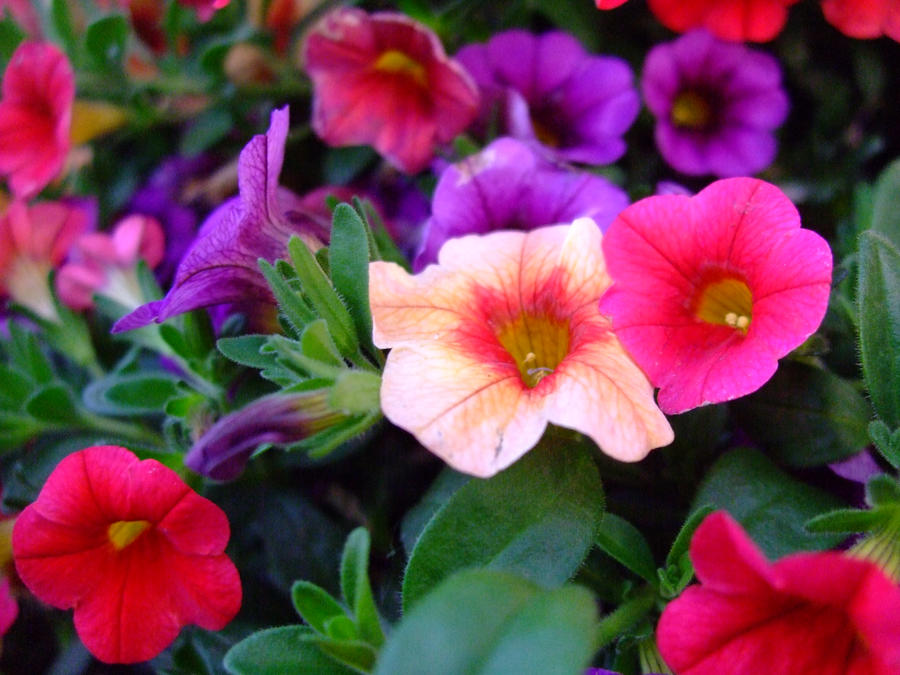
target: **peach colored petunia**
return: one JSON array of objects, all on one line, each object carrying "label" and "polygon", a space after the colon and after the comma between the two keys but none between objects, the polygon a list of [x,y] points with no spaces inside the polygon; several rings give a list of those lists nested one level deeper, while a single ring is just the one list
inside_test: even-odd
[{"label": "peach colored petunia", "polygon": [[551,226],[526,232],[502,231],[482,236],[472,235],[448,241],[440,251],[438,262],[413,277],[393,263],[375,262],[370,265],[370,297],[374,321],[374,341],[379,347],[392,349],[387,359],[381,392],[382,409],[389,420],[414,434],[421,443],[455,469],[485,478],[509,466],[537,443],[549,422],[588,434],[607,455],[623,461],[640,461],[651,449],[671,443],[674,433],[654,402],[650,384],[618,342],[607,318],[598,313],[597,300],[611,283],[603,259],[600,230],[592,220],[582,217],[569,226]]}]

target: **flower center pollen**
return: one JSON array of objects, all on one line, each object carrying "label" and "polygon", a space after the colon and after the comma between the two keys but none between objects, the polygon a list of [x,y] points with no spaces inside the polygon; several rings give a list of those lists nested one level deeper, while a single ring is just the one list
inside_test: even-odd
[{"label": "flower center pollen", "polygon": [[403,75],[412,80],[421,87],[427,87],[428,82],[426,69],[418,62],[403,52],[395,49],[391,49],[382,53],[375,62],[373,66],[375,70],[387,73]]},{"label": "flower center pollen", "polygon": [[727,277],[712,282],[703,287],[698,296],[694,313],[696,317],[708,323],[727,326],[746,334],[752,318],[752,294],[746,283],[736,278]]},{"label": "flower center pollen", "polygon": [[694,90],[685,90],[676,97],[671,110],[671,118],[676,126],[696,130],[706,129],[712,121],[712,108],[707,98]]},{"label": "flower center pollen", "polygon": [[523,315],[502,327],[497,333],[498,341],[514,360],[517,366],[523,382],[528,388],[535,388],[542,379],[553,372],[569,351],[569,327],[568,320],[561,320],[554,317]]},{"label": "flower center pollen", "polygon": [[143,520],[137,520],[133,521],[117,521],[109,525],[107,532],[108,538],[117,551],[125,548],[135,541],[150,525],[149,521]]}]

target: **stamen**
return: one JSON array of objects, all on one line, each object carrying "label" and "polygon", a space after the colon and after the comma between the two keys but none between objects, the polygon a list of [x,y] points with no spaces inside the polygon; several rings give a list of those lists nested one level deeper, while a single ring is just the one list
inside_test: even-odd
[{"label": "stamen", "polygon": [[545,316],[533,316],[523,315],[514,321],[501,325],[496,333],[499,341],[515,362],[524,385],[529,388],[534,388],[546,377],[551,374],[567,354],[569,347],[569,327],[567,321]]},{"label": "stamen", "polygon": [[427,71],[421,64],[403,52],[395,49],[391,49],[382,53],[373,65],[374,69],[379,71],[407,76],[418,85],[424,88],[428,85]]},{"label": "stamen", "polygon": [[135,541],[150,525],[149,521],[143,520],[137,520],[133,521],[117,521],[109,525],[107,532],[108,538],[116,550],[121,550],[125,548]]},{"label": "stamen", "polygon": [[707,283],[701,287],[694,300],[694,313],[697,318],[708,323],[727,326],[746,334],[752,318],[752,295],[746,283],[739,279],[732,277],[723,277]]}]

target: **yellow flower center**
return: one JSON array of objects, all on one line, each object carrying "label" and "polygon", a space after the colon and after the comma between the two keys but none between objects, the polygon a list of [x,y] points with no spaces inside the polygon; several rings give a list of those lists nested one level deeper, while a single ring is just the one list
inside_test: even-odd
[{"label": "yellow flower center", "polygon": [[532,116],[531,121],[535,136],[543,145],[550,147],[560,147],[561,141],[557,133],[545,124]]},{"label": "yellow flower center", "polygon": [[568,320],[547,316],[532,316],[524,314],[504,326],[497,332],[497,337],[501,345],[514,359],[523,382],[528,388],[534,388],[545,377],[553,372],[569,351],[569,325]]},{"label": "yellow flower center", "polygon": [[107,532],[108,538],[117,551],[125,548],[135,541],[150,525],[149,521],[143,520],[137,520],[133,521],[117,521],[109,525]]},{"label": "yellow flower center", "polygon": [[418,85],[423,88],[427,87],[428,82],[426,69],[418,62],[403,52],[398,50],[391,49],[382,53],[373,65],[374,69],[382,72],[406,76]]},{"label": "yellow flower center", "polygon": [[708,323],[732,327],[746,334],[752,318],[752,294],[746,283],[736,278],[727,277],[705,284],[698,295],[694,312],[696,317]]},{"label": "yellow flower center", "polygon": [[676,126],[697,130],[701,130],[709,126],[712,120],[713,112],[710,103],[706,97],[693,90],[685,90],[677,96],[672,107],[671,114],[672,120]]}]

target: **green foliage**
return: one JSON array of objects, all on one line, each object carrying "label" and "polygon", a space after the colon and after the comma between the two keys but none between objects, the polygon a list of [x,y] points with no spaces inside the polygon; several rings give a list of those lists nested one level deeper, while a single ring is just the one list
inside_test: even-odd
[{"label": "green foliage", "polygon": [[509,468],[488,480],[473,479],[457,490],[429,521],[411,552],[403,584],[403,603],[407,611],[423,598],[434,586],[457,570],[479,566],[514,572],[545,586],[558,586],[573,575],[594,542],[604,507],[603,490],[598,471],[589,453],[582,447],[544,442]]},{"label": "green foliage", "polygon": [[255,633],[237,644],[228,651],[224,660],[226,670],[233,675],[284,675],[288,673],[299,675],[349,675],[357,672],[337,662],[325,654],[319,649],[314,631],[308,627],[296,625],[267,629]]},{"label": "green foliage", "polygon": [[85,48],[93,66],[102,70],[117,71],[121,69],[129,34],[129,24],[123,16],[113,15],[99,19],[88,27],[85,36]]},{"label": "green foliage", "polygon": [[842,506],[841,501],[830,494],[797,481],[779,469],[758,450],[739,448],[726,453],[712,467],[694,500],[695,505],[708,505],[728,511],[747,531],[750,536],[769,557],[775,559],[796,551],[825,549],[837,544],[841,538],[828,534],[810,534],[802,525],[815,516]]},{"label": "green foliage", "polygon": [[446,579],[405,615],[390,637],[380,655],[374,672],[378,675],[411,675],[423,672],[482,675],[507,673],[551,675],[575,673],[584,668],[595,648],[596,605],[586,588],[570,585],[546,591],[528,580],[497,570],[475,569],[462,571]]},{"label": "green foliage", "polygon": [[656,567],[649,545],[638,529],[622,518],[606,511],[602,517],[597,537],[597,544],[602,550],[625,566],[629,570],[650,583],[657,583]]},{"label": "green foliage", "polygon": [[874,420],[869,424],[868,431],[876,447],[885,459],[896,469],[900,469],[900,427],[891,431],[885,423],[880,420]]}]

